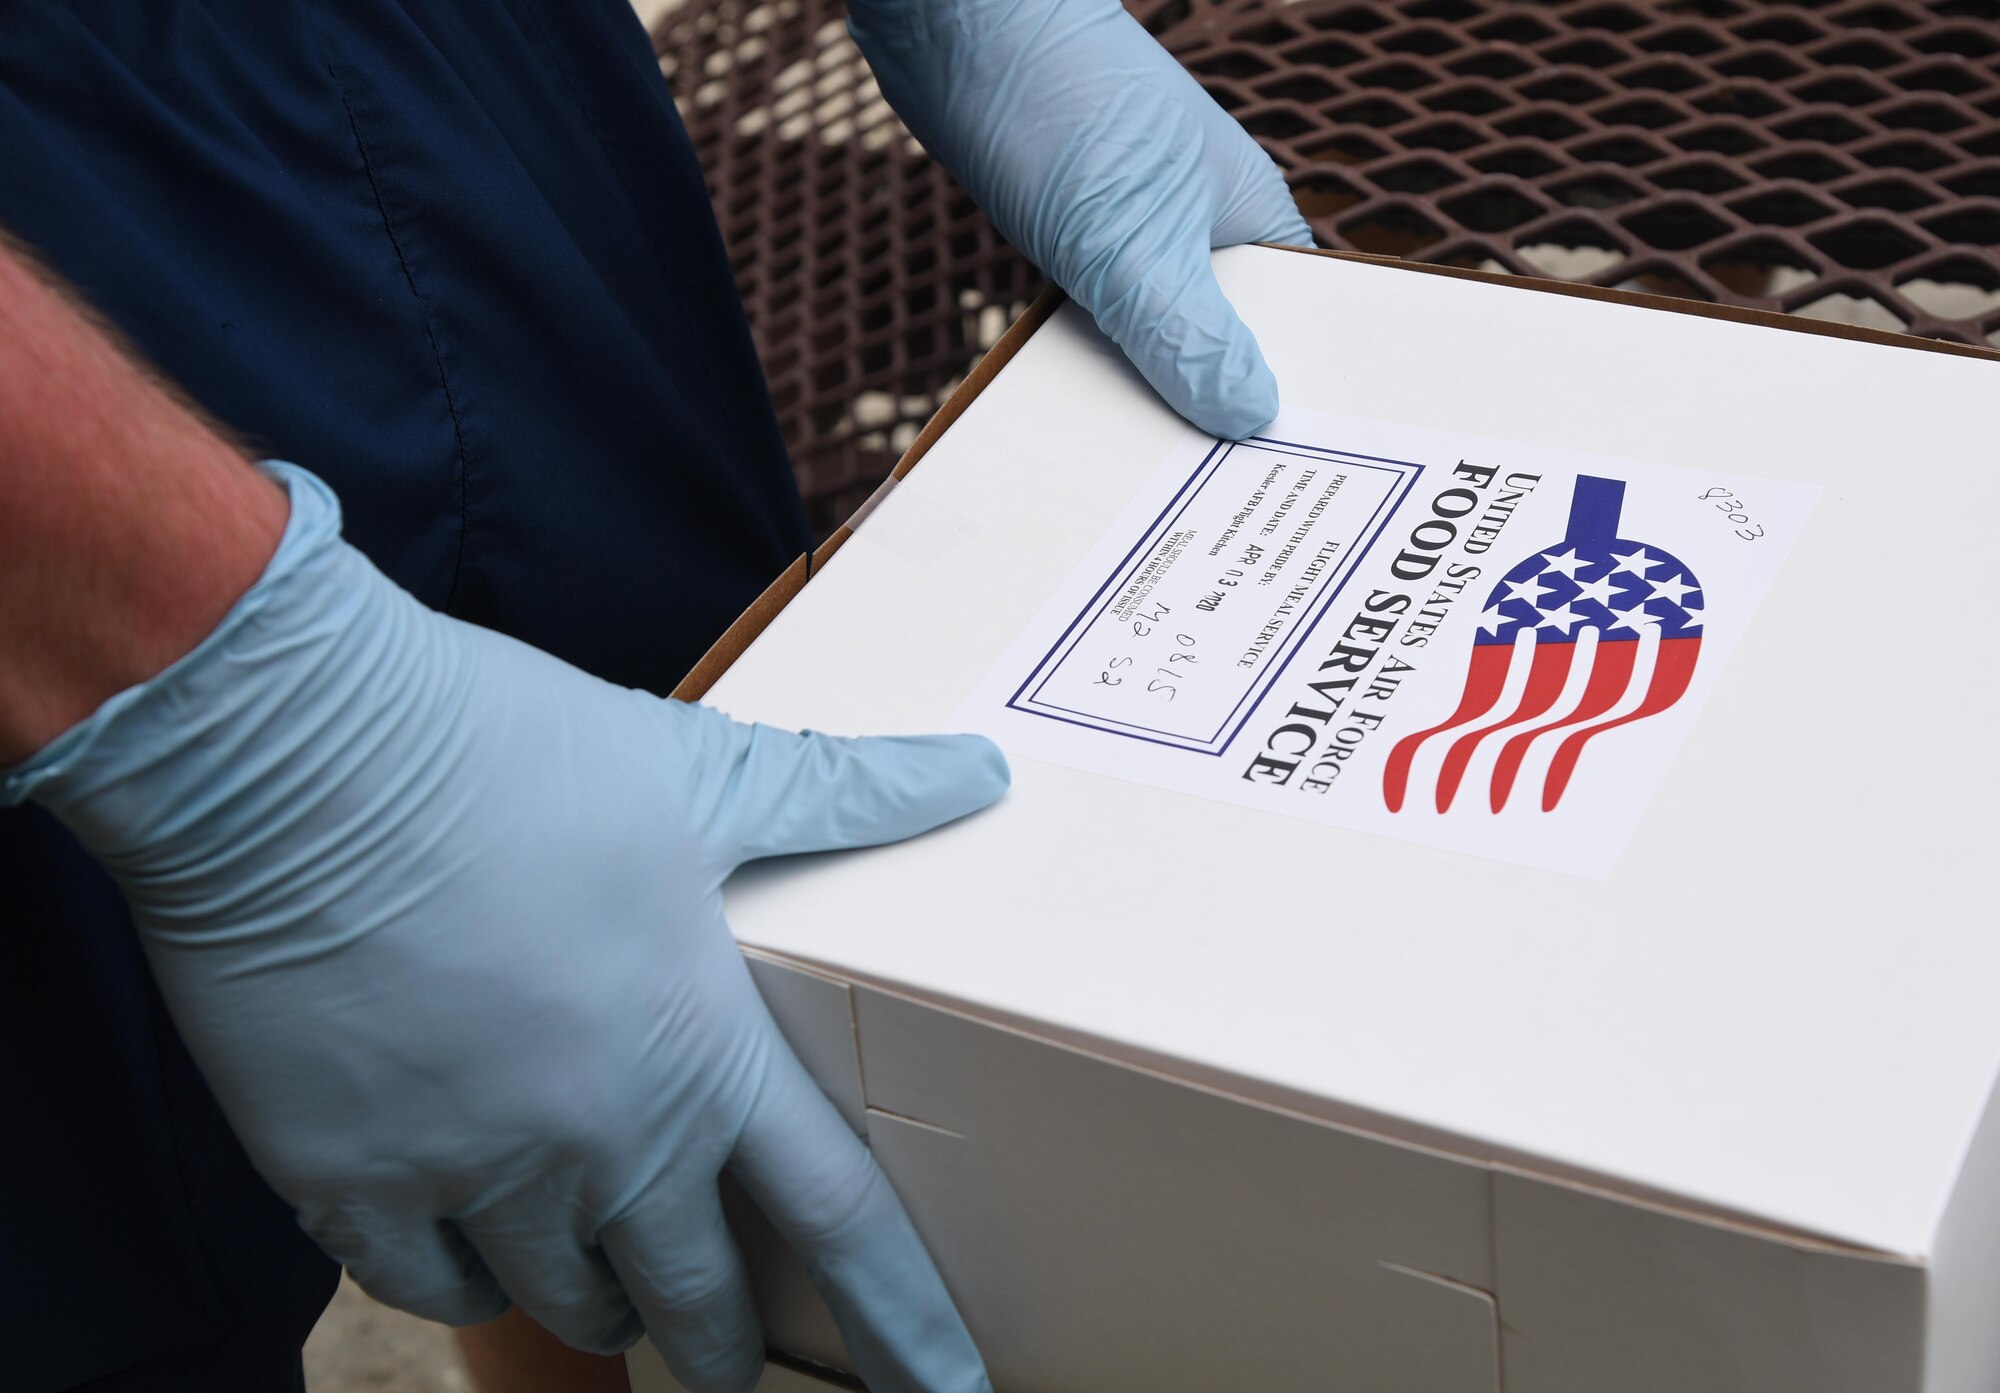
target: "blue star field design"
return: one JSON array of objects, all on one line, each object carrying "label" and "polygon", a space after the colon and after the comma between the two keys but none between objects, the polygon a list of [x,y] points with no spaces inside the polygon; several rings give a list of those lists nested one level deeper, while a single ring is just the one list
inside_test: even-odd
[{"label": "blue star field design", "polygon": [[1704,600],[1698,579],[1677,557],[1659,547],[1585,532],[1517,563],[1494,588],[1478,621],[1477,644],[1513,644],[1522,631],[1533,630],[1535,642],[1575,642],[1585,629],[1596,629],[1603,640],[1634,640],[1650,629],[1662,639],[1699,637]]}]

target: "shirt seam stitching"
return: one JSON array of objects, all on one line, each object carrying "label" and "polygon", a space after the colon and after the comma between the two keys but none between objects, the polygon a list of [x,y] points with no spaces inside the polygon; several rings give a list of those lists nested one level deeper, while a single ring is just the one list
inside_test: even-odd
[{"label": "shirt seam stitching", "polygon": [[442,610],[449,614],[455,601],[464,564],[469,523],[469,457],[460,412],[453,393],[431,307],[418,286],[412,268],[395,229],[365,138],[362,134],[346,86],[330,61],[326,69],[338,92],[359,157],[386,234],[408,288],[421,313],[447,411],[451,420],[458,464],[459,532],[451,579]]}]

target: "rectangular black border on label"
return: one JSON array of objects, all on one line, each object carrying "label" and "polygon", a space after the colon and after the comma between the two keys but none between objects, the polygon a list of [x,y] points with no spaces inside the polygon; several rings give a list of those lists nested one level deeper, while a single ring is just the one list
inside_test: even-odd
[{"label": "rectangular black border on label", "polygon": [[[1412,491],[1426,467],[1418,463],[1257,436],[1239,442],[1218,440],[1020,685],[1006,703],[1008,709],[1190,753],[1221,757],[1296,655]],[[1260,688],[1255,678],[1211,741],[1199,744],[1117,721],[1035,704],[1026,694],[1058,666],[1108,604],[1112,593],[1140,555],[1179,519],[1237,445],[1270,448],[1308,458],[1350,463],[1363,468],[1386,466],[1408,471],[1400,488],[1393,487],[1363,529],[1357,545],[1324,588],[1266,672]]]}]

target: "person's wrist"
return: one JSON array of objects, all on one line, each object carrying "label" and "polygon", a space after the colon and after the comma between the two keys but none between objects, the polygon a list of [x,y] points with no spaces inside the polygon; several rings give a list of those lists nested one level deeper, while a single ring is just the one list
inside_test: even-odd
[{"label": "person's wrist", "polygon": [[[224,684],[216,669],[233,665],[230,650],[241,645],[244,633],[270,605],[273,593],[339,541],[340,517],[337,501],[323,483],[305,471],[279,462],[266,462],[254,477],[255,486],[272,494],[280,527],[265,562],[190,646],[144,674],[93,698],[90,708],[10,766],[0,764],[0,805],[34,799],[57,807],[87,799],[101,787],[135,782],[141,773],[157,775],[179,747],[212,740],[216,721],[223,716],[214,697]],[[114,663],[101,662],[74,679],[77,691],[88,691],[120,670]]]},{"label": "person's wrist", "polygon": [[156,674],[198,644],[256,578],[276,546],[287,513],[283,495],[249,467],[247,455],[92,315],[84,301],[0,231],[0,595],[0,767],[25,759],[119,692]]},{"label": "person's wrist", "polygon": [[273,552],[286,523],[287,505],[281,492],[243,468],[219,441],[221,469],[235,477],[207,511],[201,535],[166,565],[112,559],[90,604],[60,611],[44,606],[41,622],[9,625],[10,661],[0,665],[0,769],[26,759],[81,722],[119,692],[146,681],[192,650],[250,587]]}]

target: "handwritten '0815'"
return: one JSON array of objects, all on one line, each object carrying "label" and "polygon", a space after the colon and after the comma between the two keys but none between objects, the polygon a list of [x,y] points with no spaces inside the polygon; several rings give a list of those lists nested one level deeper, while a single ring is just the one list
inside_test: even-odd
[{"label": "handwritten '0815'", "polygon": [[[1172,664],[1195,664],[1199,659],[1192,652],[1169,652],[1165,665],[1156,667],[1148,677],[1146,692],[1165,696],[1169,702],[1176,700],[1180,682],[1187,674]],[[1141,638],[1149,637],[1171,611],[1170,607],[1156,602],[1152,612],[1140,612],[1131,619],[1130,626],[1134,636]],[[1129,656],[1112,657],[1091,685],[1121,686],[1125,679],[1124,673],[1114,677],[1113,670],[1132,667],[1135,660]],[[1183,650],[1194,648],[1198,640],[1185,633],[1175,633],[1172,640]]]},{"label": "handwritten '0815'", "polygon": [[1710,489],[1698,497],[1698,501],[1716,500],[1714,505],[1732,524],[1738,524],[1735,535],[1747,541],[1753,541],[1765,536],[1764,529],[1759,525],[1752,524],[1744,505],[1729,489],[1717,487]]}]

